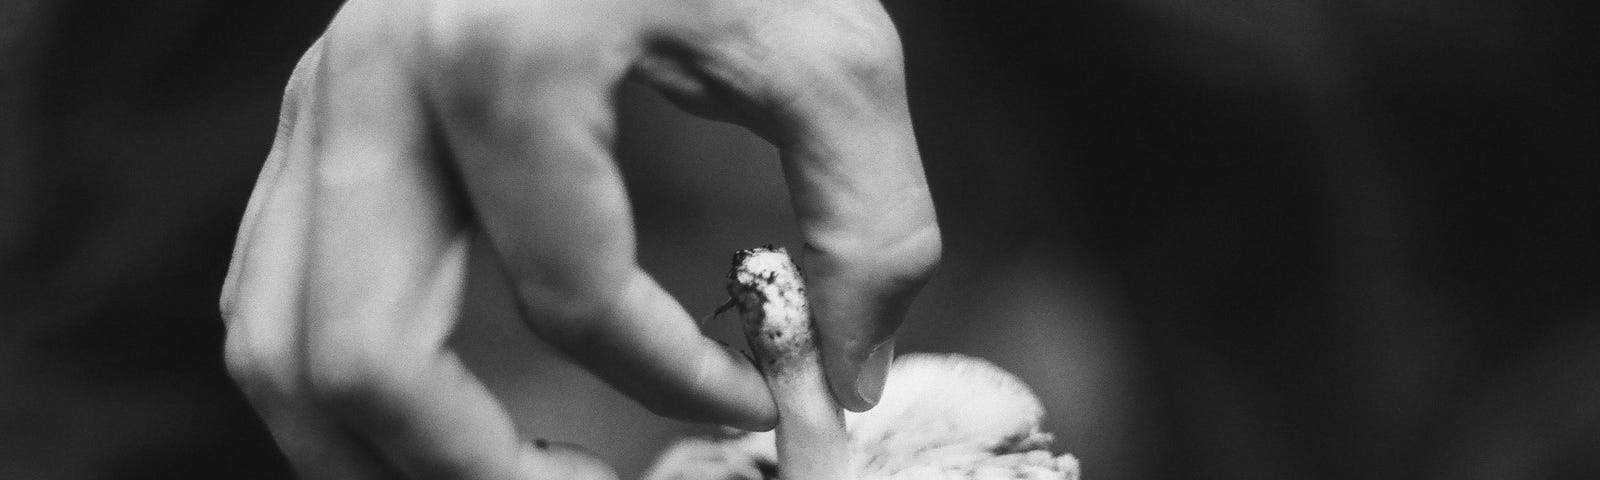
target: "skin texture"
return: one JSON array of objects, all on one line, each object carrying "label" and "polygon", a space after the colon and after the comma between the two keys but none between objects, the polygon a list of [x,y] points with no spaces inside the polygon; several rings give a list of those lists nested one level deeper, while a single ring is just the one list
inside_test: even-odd
[{"label": "skin texture", "polygon": [[629,205],[610,151],[613,132],[611,93],[622,80],[646,81],[689,112],[746,126],[778,146],[805,245],[804,258],[828,383],[842,406],[861,411],[876,402],[892,349],[891,337],[909,302],[940,258],[939,232],[911,130],[897,36],[880,5],[856,1],[351,1],[296,67],[286,91],[278,135],[246,211],[220,305],[227,325],[226,364],[296,468],[305,478],[611,478],[610,469],[579,450],[520,437],[506,411],[446,344],[458,318],[469,243],[484,235],[515,291],[525,325],[652,411],[676,418],[764,429],[776,422],[776,408],[760,375],[745,360],[700,335],[693,319],[637,264]]}]

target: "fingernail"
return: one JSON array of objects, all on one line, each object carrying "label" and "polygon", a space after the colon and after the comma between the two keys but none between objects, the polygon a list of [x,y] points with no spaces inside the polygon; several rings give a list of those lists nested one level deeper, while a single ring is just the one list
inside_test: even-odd
[{"label": "fingernail", "polygon": [[850,408],[855,411],[863,411],[876,405],[880,398],[885,385],[888,368],[892,361],[894,349],[894,343],[891,339],[874,348],[863,363],[856,379],[856,391],[861,403],[857,405],[860,409]]}]

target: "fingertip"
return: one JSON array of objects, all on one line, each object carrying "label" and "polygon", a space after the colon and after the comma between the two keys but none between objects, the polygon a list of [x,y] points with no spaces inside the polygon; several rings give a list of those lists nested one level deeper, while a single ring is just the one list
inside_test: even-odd
[{"label": "fingertip", "polygon": [[[765,431],[774,428],[777,422],[777,408],[759,371],[741,354],[707,340],[706,344],[689,348],[701,351],[691,355],[700,357],[689,364],[671,369],[679,373],[656,374],[654,379],[635,378],[614,382],[617,387],[655,414],[686,422],[723,425],[749,431]],[[638,375],[640,371],[631,373],[613,372],[614,375]]]},{"label": "fingertip", "polygon": [[810,276],[809,294],[821,339],[820,345],[829,383],[835,398],[847,410],[861,412],[870,409],[879,401],[894,350],[893,334],[902,322],[919,285],[907,282],[891,281],[872,276],[873,270],[854,267],[851,262],[837,258],[813,256],[808,258],[815,274]]},{"label": "fingertip", "polygon": [[762,376],[748,357],[705,336],[680,304],[641,270],[616,290],[614,305],[595,317],[556,325],[565,328],[577,328],[578,333],[553,333],[547,324],[540,333],[573,359],[654,414],[688,422],[721,424],[752,430],[770,429],[776,422],[777,410]]},{"label": "fingertip", "polygon": [[748,431],[766,431],[775,428],[778,419],[776,405],[762,375],[748,356],[731,348],[718,345],[712,354],[720,356],[722,365],[713,369],[728,372],[720,374],[702,372],[701,377],[706,379],[700,388],[710,393],[719,393],[725,397],[726,403],[712,408],[713,416],[702,420],[703,423],[716,423]]}]

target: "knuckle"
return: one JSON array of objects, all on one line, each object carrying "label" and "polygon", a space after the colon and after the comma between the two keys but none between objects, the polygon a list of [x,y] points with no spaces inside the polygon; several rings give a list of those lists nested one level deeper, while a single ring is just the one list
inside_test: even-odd
[{"label": "knuckle", "polygon": [[820,14],[801,24],[812,24],[802,35],[805,53],[831,87],[843,86],[870,92],[903,88],[903,56],[898,35],[893,25],[881,11],[844,13],[834,12]]},{"label": "knuckle", "polygon": [[620,308],[622,290],[626,288],[621,282],[588,278],[566,278],[562,280],[521,282],[521,299],[528,316],[527,320],[536,334],[568,352],[594,344],[607,329],[607,323],[616,309]]},{"label": "knuckle", "polygon": [[320,66],[325,43],[324,38],[319,38],[298,60],[285,87],[283,98],[280,104],[279,125],[277,132],[278,139],[286,139],[295,129],[296,124],[300,122],[300,113],[303,106],[311,103],[316,79]]},{"label": "knuckle", "polygon": [[531,79],[547,81],[557,75],[581,74],[613,58],[599,53],[607,50],[598,47],[606,41],[613,29],[595,28],[605,23],[603,19],[588,18],[583,12],[550,10],[556,7],[548,2],[489,1],[485,2],[437,2],[424,14],[422,44],[431,63],[450,67],[436,70],[460,77],[464,67],[468,73],[525,81]]},{"label": "knuckle", "polygon": [[395,52],[402,51],[414,38],[418,2],[400,2],[392,5],[384,2],[348,2],[333,18],[322,38],[330,54],[337,54],[338,59],[345,62],[359,62],[390,56]]},{"label": "knuckle", "polygon": [[596,330],[591,321],[597,314],[591,312],[600,310],[592,306],[592,302],[584,301],[565,301],[562,308],[544,308],[531,312],[528,321],[537,335],[549,341],[556,346],[570,353],[571,349],[592,343]]},{"label": "knuckle", "polygon": [[764,86],[772,111],[784,119],[856,117],[865,112],[889,113],[902,111],[905,107],[904,61],[897,32],[885,13],[880,10],[862,12],[855,8],[842,8],[834,10],[809,9],[764,19],[759,31],[763,36],[763,51],[771,53],[761,56],[760,75],[772,79]]},{"label": "knuckle", "polygon": [[633,244],[627,232],[614,235],[572,233],[574,237],[591,240],[567,245],[550,245],[543,251],[510,256],[507,260],[512,281],[524,320],[537,335],[564,349],[569,349],[590,344],[607,330],[610,321],[623,307],[626,298],[648,278],[633,260]]},{"label": "knuckle", "polygon": [[431,60],[446,61],[446,65],[457,66],[481,56],[481,52],[489,51],[501,43],[506,30],[503,16],[495,13],[497,5],[493,2],[434,2],[425,16],[422,31],[422,43]]},{"label": "knuckle", "polygon": [[893,241],[883,248],[884,274],[887,280],[896,283],[922,286],[933,275],[942,259],[942,244],[936,228],[917,231],[910,235]]},{"label": "knuckle", "polygon": [[896,84],[901,78],[903,59],[898,38],[891,27],[886,33],[882,31],[863,31],[858,28],[840,36],[831,47],[835,57],[850,79],[864,86],[883,86]]},{"label": "knuckle", "polygon": [[895,233],[887,233],[866,231],[857,233],[840,242],[829,242],[811,247],[833,257],[842,269],[855,271],[854,276],[870,279],[875,283],[913,289],[926,283],[937,269],[942,260],[943,250],[942,240],[937,225],[929,224],[924,226]]},{"label": "knuckle", "polygon": [[224,349],[224,360],[226,371],[236,384],[246,391],[257,391],[269,386],[264,382],[272,376],[271,368],[263,361],[260,356],[243,342],[238,335],[228,335]]},{"label": "knuckle", "polygon": [[926,229],[918,231],[895,245],[893,251],[895,263],[900,266],[898,276],[920,285],[928,280],[937,269],[942,261],[943,253],[942,239],[936,226],[931,226]]},{"label": "knuckle", "polygon": [[614,28],[598,28],[605,20],[589,18],[582,12],[550,11],[553,2],[491,2],[442,2],[424,15],[417,69],[426,90],[450,118],[491,124],[498,119],[515,121],[529,102],[554,111],[619,76],[631,59],[625,58],[620,35]]},{"label": "knuckle", "polygon": [[225,339],[224,348],[224,364],[225,370],[234,383],[248,398],[258,402],[264,399],[284,396],[292,391],[292,380],[293,370],[289,361],[274,355],[267,349],[256,346],[235,330],[231,330]]},{"label": "knuckle", "polygon": [[[236,273],[230,271],[230,279],[233,283],[225,283],[218,300],[218,312],[224,326],[233,325],[239,316],[240,306],[241,286],[237,283],[240,281],[231,277]],[[233,341],[231,334],[225,341],[225,345],[231,345]]]},{"label": "knuckle", "polygon": [[318,401],[333,409],[345,412],[358,411],[371,405],[395,383],[396,367],[392,361],[387,361],[369,347],[344,344],[334,345],[329,342],[309,342],[307,359],[302,372],[308,393]]}]

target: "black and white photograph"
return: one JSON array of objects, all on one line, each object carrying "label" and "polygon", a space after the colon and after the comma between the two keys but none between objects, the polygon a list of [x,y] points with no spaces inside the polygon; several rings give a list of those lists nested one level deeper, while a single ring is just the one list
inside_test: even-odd
[{"label": "black and white photograph", "polygon": [[1580,3],[1487,0],[339,0],[0,0],[0,480],[1005,480],[1591,480],[1600,478],[1600,20]]}]

